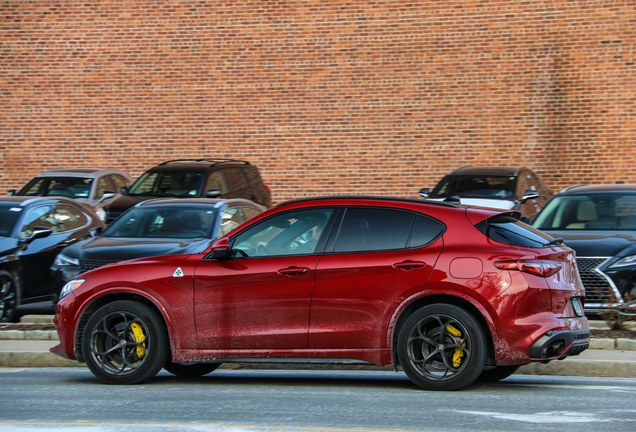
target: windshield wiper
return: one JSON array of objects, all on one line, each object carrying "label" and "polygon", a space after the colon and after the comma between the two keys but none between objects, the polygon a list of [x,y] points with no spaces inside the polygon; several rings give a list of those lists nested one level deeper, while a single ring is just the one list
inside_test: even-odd
[{"label": "windshield wiper", "polygon": [[563,244],[564,240],[563,238],[554,238],[553,240],[543,245],[545,247],[554,246],[559,244]]}]

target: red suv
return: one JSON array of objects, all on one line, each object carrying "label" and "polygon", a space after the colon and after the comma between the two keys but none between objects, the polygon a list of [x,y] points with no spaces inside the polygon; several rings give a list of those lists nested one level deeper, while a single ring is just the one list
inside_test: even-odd
[{"label": "red suv", "polygon": [[201,254],[146,258],[103,267],[84,274],[65,285],[55,319],[61,343],[50,351],[86,363],[95,376],[108,383],[137,383],[152,378],[162,367],[179,376],[207,375],[224,362],[259,362],[399,365],[420,388],[453,391],[477,380],[500,380],[512,374],[520,365],[536,361],[544,362],[578,354],[589,346],[589,326],[583,312],[584,292],[576,267],[573,251],[553,238],[517,220],[518,214],[421,200],[357,197],[329,197],[289,201],[260,215],[226,235]]}]

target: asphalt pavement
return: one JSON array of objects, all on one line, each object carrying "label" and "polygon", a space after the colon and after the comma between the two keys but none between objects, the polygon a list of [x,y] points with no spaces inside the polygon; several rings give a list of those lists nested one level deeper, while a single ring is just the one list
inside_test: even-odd
[{"label": "asphalt pavement", "polygon": [[[553,361],[546,364],[534,363],[521,367],[516,374],[539,375],[551,375],[636,378],[636,339],[619,338],[615,339],[606,339],[592,338],[590,348],[577,356],[571,356],[562,361]],[[58,344],[56,331],[38,330],[11,330],[6,327],[0,331],[0,367],[24,368],[29,367],[86,367],[78,362],[62,358],[49,352],[50,348]],[[330,366],[294,365],[293,369],[342,369],[369,370],[389,370],[392,368],[371,366]],[[225,364],[221,368],[234,369],[287,369],[289,365],[267,364]],[[23,323],[38,324],[52,322],[52,316],[27,316],[22,319]],[[602,328],[606,324],[602,321],[590,321],[591,328]],[[636,323],[630,323],[632,329],[636,330]]]}]

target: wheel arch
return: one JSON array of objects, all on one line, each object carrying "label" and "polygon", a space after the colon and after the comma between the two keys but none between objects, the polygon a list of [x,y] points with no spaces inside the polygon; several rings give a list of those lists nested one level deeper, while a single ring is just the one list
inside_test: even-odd
[{"label": "wheel arch", "polygon": [[77,359],[80,362],[85,362],[82,351],[82,345],[83,333],[89,319],[97,310],[106,305],[116,301],[125,300],[134,301],[146,305],[156,312],[161,318],[165,326],[171,346],[172,346],[172,336],[171,325],[163,307],[159,305],[152,299],[138,292],[122,291],[111,291],[93,299],[84,307],[78,317],[75,332],[74,346]]},{"label": "wheel arch", "polygon": [[433,294],[427,294],[413,299],[400,310],[394,321],[390,334],[390,345],[393,364],[397,367],[400,363],[397,353],[398,336],[402,327],[407,319],[416,311],[425,306],[433,304],[451,304],[459,307],[465,310],[475,318],[483,330],[487,340],[487,352],[486,365],[495,365],[495,352],[493,334],[495,327],[491,318],[486,311],[467,299],[456,295],[443,293],[435,293]]}]

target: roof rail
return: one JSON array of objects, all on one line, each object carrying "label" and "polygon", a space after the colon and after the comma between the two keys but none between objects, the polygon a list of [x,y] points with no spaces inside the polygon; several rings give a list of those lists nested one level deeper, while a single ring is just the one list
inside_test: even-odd
[{"label": "roof rail", "polygon": [[247,165],[251,164],[248,161],[232,159],[219,158],[217,159],[207,159],[201,158],[199,159],[183,159],[171,160],[160,163],[159,165],[165,165],[170,163],[181,162],[210,162],[214,163],[233,162],[243,163]]},{"label": "roof rail", "polygon": [[586,186],[590,186],[588,185],[583,184],[581,185],[577,185],[568,187],[562,190],[560,193],[563,193],[569,191],[573,189],[582,187]]}]

